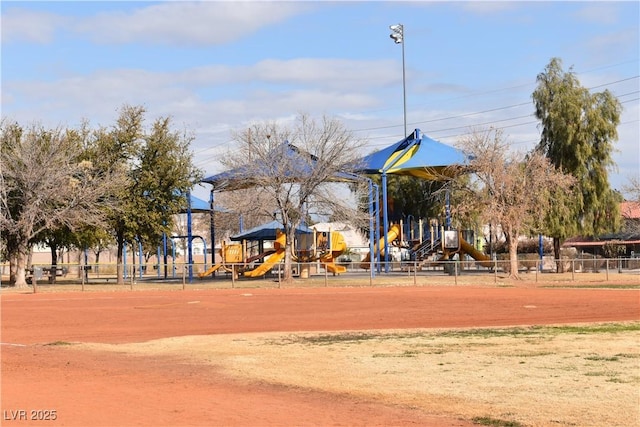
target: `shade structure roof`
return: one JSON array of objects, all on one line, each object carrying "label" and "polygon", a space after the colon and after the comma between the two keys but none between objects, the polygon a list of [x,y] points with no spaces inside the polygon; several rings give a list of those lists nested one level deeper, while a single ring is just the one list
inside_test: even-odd
[{"label": "shade structure roof", "polygon": [[[251,162],[246,165],[204,178],[202,182],[213,185],[214,189],[219,191],[238,190],[259,186],[265,178],[276,177],[281,181],[294,182],[304,179],[314,173],[318,158],[312,154],[304,152],[297,147],[286,141],[276,147],[264,158]],[[326,180],[336,182],[345,182],[354,181],[357,177],[354,173],[334,173]]]},{"label": "shade structure roof", "polygon": [[363,158],[360,172],[370,175],[386,173],[386,174],[407,175],[430,180],[441,180],[454,176],[463,167],[467,164],[467,158],[463,152],[455,148],[432,139],[424,135],[420,135],[420,130],[416,129],[413,133],[404,139],[392,145],[371,154]]},{"label": "shade structure roof", "polygon": [[190,208],[192,212],[207,212],[211,211],[211,207],[209,202],[201,199],[190,194],[189,195]]},{"label": "shade structure roof", "polygon": [[[268,223],[258,226],[239,234],[230,237],[230,240],[234,241],[251,240],[249,241],[272,240],[276,240],[276,230],[284,231],[284,225],[278,221],[275,220]],[[307,234],[313,233],[313,230],[301,224],[296,230],[296,233]]]}]

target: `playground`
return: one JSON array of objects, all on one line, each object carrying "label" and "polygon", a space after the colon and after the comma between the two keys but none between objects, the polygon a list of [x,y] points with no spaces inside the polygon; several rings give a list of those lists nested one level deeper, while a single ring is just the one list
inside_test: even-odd
[{"label": "playground", "polygon": [[[62,286],[35,294],[12,291],[2,293],[2,401],[3,425],[128,426],[133,425],[200,426],[381,425],[470,426],[485,420],[509,420],[523,425],[638,425],[639,369],[640,292],[636,289],[608,287],[508,287],[489,284],[420,286],[358,286],[339,287],[158,290],[149,289],[70,292]],[[49,417],[39,422],[30,417]]]}]

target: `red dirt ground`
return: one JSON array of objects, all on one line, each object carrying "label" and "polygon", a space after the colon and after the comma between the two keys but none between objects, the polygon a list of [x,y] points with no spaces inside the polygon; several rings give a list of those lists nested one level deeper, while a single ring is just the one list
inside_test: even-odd
[{"label": "red dirt ground", "polygon": [[[331,331],[385,329],[502,326],[640,320],[640,291],[634,290],[596,289],[547,289],[456,287],[387,287],[379,288],[254,289],[16,294],[1,295],[1,333],[2,379],[0,424],[10,426],[36,425],[41,426],[194,426],[383,425],[470,426],[467,421],[438,418],[411,408],[392,406],[342,395],[237,380],[226,377],[212,369],[204,369],[165,358],[140,357],[79,351],[72,346],[44,344],[66,342],[128,343],[175,336],[254,332]],[[50,416],[55,411],[55,420],[31,421],[31,415]]]}]

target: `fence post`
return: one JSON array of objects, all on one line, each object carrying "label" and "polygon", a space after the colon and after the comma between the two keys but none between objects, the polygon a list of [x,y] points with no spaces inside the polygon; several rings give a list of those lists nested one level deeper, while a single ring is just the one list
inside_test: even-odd
[{"label": "fence post", "polygon": [[186,288],[186,272],[187,268],[186,263],[184,266],[183,264],[182,275],[182,290],[185,290]]},{"label": "fence post", "polygon": [[538,277],[540,273],[541,275],[541,267],[540,269],[541,264],[539,260],[536,260],[536,273],[535,280],[536,284],[538,281]]},{"label": "fence post", "polygon": [[609,279],[609,259],[607,258],[605,262],[606,268],[605,266],[606,270],[606,281],[610,280]]},{"label": "fence post", "polygon": [[324,267],[324,287],[328,287],[328,269],[326,264]]},{"label": "fence post", "polygon": [[414,287],[417,283],[417,261],[414,260],[413,263],[413,281]]},{"label": "fence post", "polygon": [[458,275],[458,261],[454,261],[454,284],[457,285],[458,283],[457,279]]},{"label": "fence post", "polygon": [[235,288],[236,269],[236,265],[237,264],[233,263],[231,265],[231,287],[232,289]]},{"label": "fence post", "polygon": [[130,284],[130,290],[133,290],[133,286],[135,277],[135,270],[133,264],[131,267]]},{"label": "fence post", "polygon": [[575,259],[572,259],[571,261],[571,265],[572,281],[575,281]]},{"label": "fence post", "polygon": [[497,284],[497,258],[494,258],[494,284]]}]

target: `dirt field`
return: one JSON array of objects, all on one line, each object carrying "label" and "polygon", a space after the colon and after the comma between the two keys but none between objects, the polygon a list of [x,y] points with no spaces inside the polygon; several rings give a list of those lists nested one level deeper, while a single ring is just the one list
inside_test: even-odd
[{"label": "dirt field", "polygon": [[349,287],[336,288],[159,290],[21,293],[1,292],[2,425],[109,426],[208,426],[373,425],[470,426],[475,424],[543,426],[639,426],[640,422],[640,293],[637,289],[552,288],[477,286]]}]

